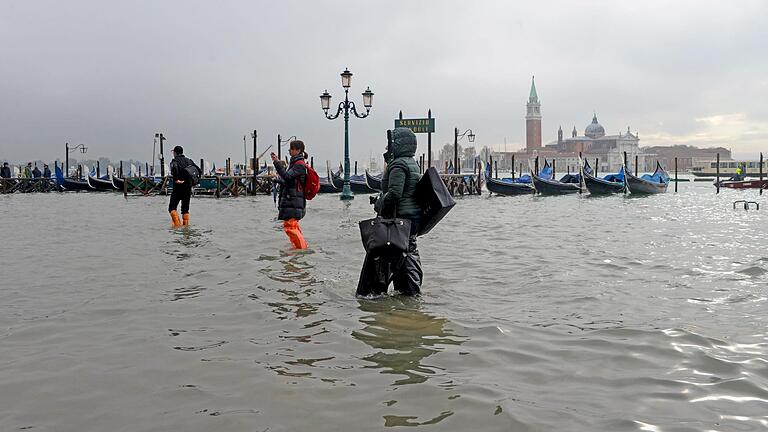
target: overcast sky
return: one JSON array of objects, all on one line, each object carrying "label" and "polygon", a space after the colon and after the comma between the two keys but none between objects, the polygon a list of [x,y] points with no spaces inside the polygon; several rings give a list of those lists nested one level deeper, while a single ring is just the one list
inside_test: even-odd
[{"label": "overcast sky", "polygon": [[[154,132],[164,132],[168,145],[183,144],[189,157],[220,161],[229,156],[243,160],[243,135],[257,128],[261,150],[275,141],[277,133],[302,137],[317,160],[339,161],[343,154],[343,120],[327,121],[320,108],[319,95],[327,88],[337,103],[343,95],[338,74],[347,66],[354,74],[350,96],[362,107],[361,93],[369,85],[376,96],[370,118],[350,120],[351,157],[362,161],[380,152],[399,109],[408,117],[423,117],[429,107],[436,119],[435,150],[453,139],[453,127],[474,129],[477,144],[512,149],[524,146],[524,116],[531,78],[534,74],[542,106],[544,143],[555,140],[559,124],[568,134],[575,125],[581,135],[595,112],[608,134],[638,130],[642,146],[665,144],[722,145],[751,158],[768,149],[768,1],[711,2],[611,1],[590,2],[326,1],[76,1],[0,0],[0,158],[14,161],[63,158],[65,142],[88,145],[88,157],[151,159]],[[426,151],[426,135],[420,135],[420,151]]]}]

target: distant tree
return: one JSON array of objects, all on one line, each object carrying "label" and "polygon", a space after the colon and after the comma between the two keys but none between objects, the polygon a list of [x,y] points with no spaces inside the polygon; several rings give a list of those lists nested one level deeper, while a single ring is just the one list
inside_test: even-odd
[{"label": "distant tree", "polygon": [[489,161],[492,151],[488,146],[484,146],[481,151],[480,155],[483,161]]},{"label": "distant tree", "polygon": [[[453,162],[454,158],[454,145],[449,143],[444,145],[440,152],[440,158],[443,163],[448,162]],[[458,154],[462,156],[463,148],[459,143],[458,148]]]}]

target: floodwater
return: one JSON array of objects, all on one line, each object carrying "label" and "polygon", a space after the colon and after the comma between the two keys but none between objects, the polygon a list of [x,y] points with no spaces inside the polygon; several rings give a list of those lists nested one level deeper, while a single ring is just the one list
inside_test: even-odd
[{"label": "floodwater", "polygon": [[[311,250],[293,252],[278,223],[272,197],[192,200],[192,228],[171,231],[163,197],[125,199],[120,195],[74,193],[0,196],[0,431],[363,431],[405,427],[445,431],[751,431],[768,429],[767,241],[768,204],[756,191],[724,191],[718,197],[707,183],[681,183],[680,192],[654,196],[464,197],[434,232],[419,241],[426,276],[421,298],[356,299],[354,292],[363,256],[356,222],[372,215],[365,196],[346,205],[333,196],[318,196],[302,226]],[[764,205],[760,211],[731,208],[734,200],[747,197]]]}]

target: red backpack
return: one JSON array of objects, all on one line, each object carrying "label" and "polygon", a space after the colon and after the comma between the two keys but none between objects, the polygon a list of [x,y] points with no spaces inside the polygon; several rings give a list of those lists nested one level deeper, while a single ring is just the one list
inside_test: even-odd
[{"label": "red backpack", "polygon": [[317,173],[313,168],[306,164],[305,160],[300,160],[295,163],[304,165],[306,169],[307,173],[305,177],[305,184],[298,183],[298,189],[303,191],[304,195],[307,200],[312,200],[318,193],[320,189],[320,181],[319,177]]}]

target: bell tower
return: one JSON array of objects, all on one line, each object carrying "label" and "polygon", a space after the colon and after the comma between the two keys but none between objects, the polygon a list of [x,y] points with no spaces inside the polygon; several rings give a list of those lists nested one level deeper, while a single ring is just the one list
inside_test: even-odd
[{"label": "bell tower", "polygon": [[542,145],[541,136],[541,118],[540,105],[535,85],[534,77],[532,77],[532,81],[529,98],[527,105],[526,122],[526,149],[528,153],[533,153],[533,151],[540,149]]}]

